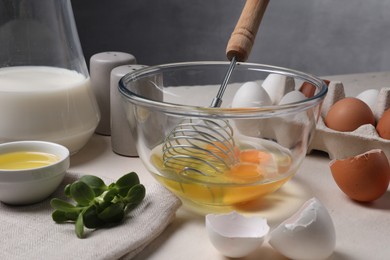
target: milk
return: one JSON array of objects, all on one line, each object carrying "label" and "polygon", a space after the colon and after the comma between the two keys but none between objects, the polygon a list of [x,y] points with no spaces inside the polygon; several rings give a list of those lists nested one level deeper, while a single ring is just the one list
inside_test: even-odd
[{"label": "milk", "polygon": [[0,143],[17,140],[41,140],[59,143],[67,147],[71,153],[76,152],[84,146],[93,133],[99,121],[100,115],[96,101],[90,86],[90,79],[76,72],[61,68],[37,66],[22,66],[18,67],[9,67],[0,69]]}]

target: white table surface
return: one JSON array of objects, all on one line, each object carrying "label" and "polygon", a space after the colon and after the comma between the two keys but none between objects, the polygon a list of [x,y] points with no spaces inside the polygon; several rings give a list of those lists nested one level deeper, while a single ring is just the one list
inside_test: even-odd
[{"label": "white table surface", "polygon": [[[330,160],[325,153],[316,152],[307,156],[295,177],[278,191],[266,200],[255,203],[250,214],[266,217],[271,227],[275,227],[292,214],[309,198],[316,197],[323,203],[328,210],[335,224],[337,240],[335,252],[330,258],[343,260],[350,259],[390,259],[390,189],[379,199],[371,203],[358,203],[349,199],[342,193],[333,180],[328,164]],[[180,208],[173,223],[165,229],[164,233],[143,250],[135,259],[148,259],[169,260],[180,259],[188,260],[195,259],[225,259],[211,244],[208,239],[204,223],[204,217],[190,212],[183,208]],[[93,174],[114,179],[130,171],[136,171],[140,177],[141,182],[154,181],[137,157],[126,157],[115,154],[111,149],[110,137],[106,136],[94,135],[85,147],[71,158],[71,171],[86,174]],[[354,96],[365,89],[390,87],[390,73],[372,73],[323,77],[327,79],[341,81],[344,85],[347,96]],[[246,259],[285,259],[266,243]]]}]

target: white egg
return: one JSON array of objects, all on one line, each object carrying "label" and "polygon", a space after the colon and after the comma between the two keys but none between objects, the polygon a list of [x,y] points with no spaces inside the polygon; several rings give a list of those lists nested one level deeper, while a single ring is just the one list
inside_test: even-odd
[{"label": "white egg", "polygon": [[295,83],[294,78],[290,77],[284,75],[271,73],[267,77],[267,78],[263,81],[262,86],[268,94],[270,96],[272,104],[278,104],[283,96],[287,93],[291,91],[295,88]]},{"label": "white egg", "polygon": [[285,95],[282,98],[279,103],[279,105],[287,104],[301,101],[306,99],[306,96],[301,92],[297,90],[296,90],[289,92]]},{"label": "white egg", "polygon": [[259,85],[255,82],[246,82],[239,88],[235,94],[235,95],[232,102],[232,108],[249,107],[259,107],[271,105],[272,103],[270,98],[266,91]]},{"label": "white egg", "polygon": [[307,259],[309,260],[324,259],[328,258],[333,252],[336,244],[336,237],[334,225],[330,215],[325,207],[320,202],[317,198],[312,198],[303,205],[300,210],[273,230],[270,234],[269,244],[281,254],[288,258],[297,259]]},{"label": "white egg", "polygon": [[228,214],[210,214],[206,215],[206,227],[209,238],[214,247],[225,256],[234,258],[241,257],[248,255],[257,249],[263,242],[270,229],[267,223],[267,220],[263,218],[254,216],[252,217],[246,217],[234,211]]},{"label": "white egg", "polygon": [[370,107],[373,112],[375,111],[375,106],[376,106],[379,93],[379,90],[375,89],[369,89],[362,92],[358,95],[356,97],[364,102]]}]

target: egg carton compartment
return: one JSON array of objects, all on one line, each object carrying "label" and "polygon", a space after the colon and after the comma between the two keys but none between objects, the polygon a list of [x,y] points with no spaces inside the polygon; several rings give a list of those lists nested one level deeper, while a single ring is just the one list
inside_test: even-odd
[{"label": "egg carton compartment", "polygon": [[[327,127],[325,124],[324,119],[332,105],[338,101],[346,97],[344,87],[341,81],[330,81],[328,88],[328,92],[325,98],[322,106],[321,115],[317,124],[315,134],[312,141],[309,146],[308,151],[309,155],[312,151],[317,150],[325,152],[329,155],[330,159],[342,159],[364,153],[372,149],[381,149],[389,159],[390,157],[390,140],[387,140],[380,137],[373,125],[369,124],[363,125],[351,132],[344,132],[336,131]],[[377,97],[372,108],[376,123],[384,112],[384,111],[390,107],[390,88],[381,88]]]}]

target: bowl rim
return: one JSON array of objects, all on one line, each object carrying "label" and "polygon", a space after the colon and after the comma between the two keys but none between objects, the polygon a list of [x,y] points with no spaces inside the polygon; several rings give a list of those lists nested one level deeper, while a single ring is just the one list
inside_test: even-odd
[{"label": "bowl rim", "polygon": [[289,113],[293,113],[306,110],[321,103],[327,94],[328,88],[327,84],[321,79],[311,74],[291,69],[271,65],[243,62],[237,62],[236,68],[242,68],[250,70],[257,70],[262,72],[275,73],[282,75],[294,77],[296,79],[301,79],[315,85],[320,90],[314,96],[301,101],[282,105],[275,105],[253,108],[255,107],[247,108],[207,107],[195,106],[191,106],[160,101],[152,100],[139,95],[129,90],[126,86],[127,83],[137,80],[141,78],[176,68],[182,68],[198,66],[226,66],[226,71],[231,62],[221,61],[195,61],[193,62],[183,62],[163,64],[147,67],[128,73],[119,80],[118,89],[122,97],[129,99],[132,103],[171,114],[179,115],[205,117],[216,116],[220,118],[249,118],[267,115],[272,116]]},{"label": "bowl rim", "polygon": [[23,169],[0,169],[0,182],[4,183],[5,182],[32,181],[40,180],[54,177],[58,175],[64,174],[69,167],[70,163],[69,156],[70,158],[70,152],[66,147],[56,143],[44,141],[31,141],[17,141],[4,143],[0,144],[0,155],[12,152],[25,151],[44,152],[53,154],[59,157],[59,160],[51,164],[45,166],[33,168]]}]

